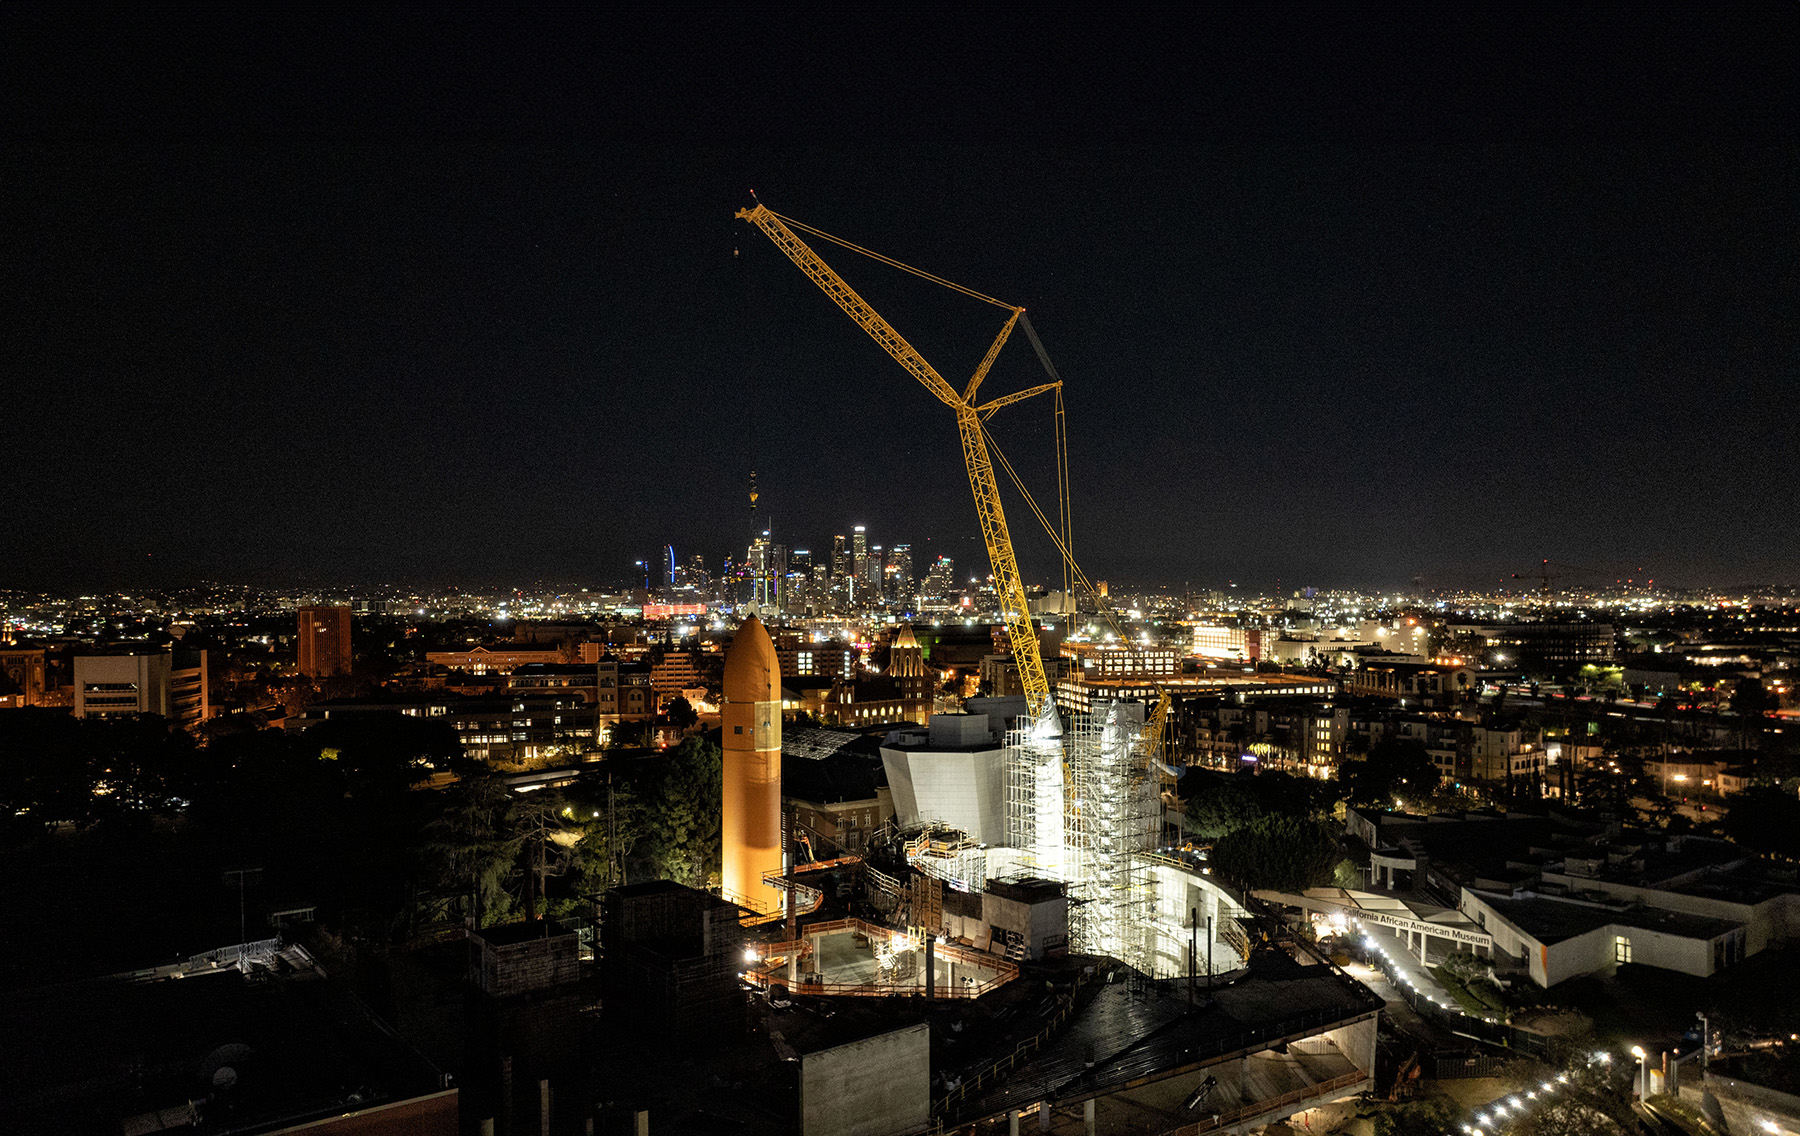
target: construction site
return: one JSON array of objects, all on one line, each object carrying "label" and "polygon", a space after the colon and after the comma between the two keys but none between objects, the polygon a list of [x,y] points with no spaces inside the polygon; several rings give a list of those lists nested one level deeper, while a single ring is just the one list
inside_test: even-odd
[{"label": "construction site", "polygon": [[[1213,974],[1242,968],[1247,950],[1234,901],[1196,869],[1157,857],[1164,795],[1179,773],[1162,759],[1170,702],[1103,701],[1063,721],[1052,695],[996,473],[1001,472],[1059,552],[1063,593],[1092,597],[1122,643],[1133,642],[1073,556],[1068,434],[1062,380],[1023,308],[1005,303],[775,213],[760,203],[737,214],[762,232],[905,370],[955,413],[963,457],[1023,698],[990,701],[990,724],[1001,735],[1002,801],[977,800],[988,816],[1000,805],[1003,830],[974,832],[925,806],[900,818],[914,838],[906,845],[908,866],[953,888],[976,889],[988,879],[1032,877],[1063,882],[1068,900],[1067,950],[1119,959],[1144,975],[1173,976],[1203,967]],[[805,242],[802,232],[1009,313],[965,386],[959,391]],[[1040,396],[1054,400],[1057,501],[1053,515],[1040,505],[996,443],[987,423],[998,411]],[[980,402],[981,387],[1015,329],[1023,331],[1045,372],[1046,382]],[[992,780],[983,777],[968,790],[977,797],[992,796]]]},{"label": "construction site", "polygon": [[[722,890],[711,896],[659,883],[613,892],[604,955],[618,1007],[636,1008],[626,1033],[707,1034],[713,1047],[687,1071],[672,1069],[612,1034],[599,1092],[639,1102],[661,1131],[798,1131],[807,1136],[883,1136],[931,1132],[1144,1133],[1247,1132],[1371,1087],[1380,999],[1188,859],[1159,853],[1164,795],[1178,774],[1162,757],[1169,700],[1095,702],[1085,714],[1058,714],[995,479],[1002,470],[1060,551],[1066,587],[1099,596],[1072,557],[1061,382],[1022,310],[872,254],[876,259],[1008,310],[1004,325],[966,387],[956,390],[801,239],[799,232],[865,251],[758,206],[740,212],[954,414],[1022,695],[967,699],[961,711],[897,729],[850,757],[857,735],[810,729],[783,736],[775,654],[758,620],[747,619],[726,656]],[[799,840],[783,805],[782,768],[853,759],[892,792],[895,821],[855,851]],[[1059,488],[1055,520],[1028,493],[984,426],[995,410],[1042,394],[1055,398]],[[1015,327],[1026,331],[1050,381],[979,403],[981,383]],[[751,994],[742,1026],[719,1008],[728,982]]]}]

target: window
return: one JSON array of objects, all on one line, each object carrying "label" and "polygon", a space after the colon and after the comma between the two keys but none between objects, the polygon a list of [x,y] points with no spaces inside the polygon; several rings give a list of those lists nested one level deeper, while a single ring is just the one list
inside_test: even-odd
[{"label": "window", "polygon": [[1619,936],[1615,938],[1615,963],[1630,963],[1632,959],[1631,943],[1628,937]]}]

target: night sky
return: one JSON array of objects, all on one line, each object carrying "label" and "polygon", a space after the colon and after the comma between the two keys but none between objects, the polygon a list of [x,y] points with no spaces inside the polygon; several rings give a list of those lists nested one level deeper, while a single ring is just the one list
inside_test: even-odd
[{"label": "night sky", "polygon": [[[210,578],[276,584],[607,584],[672,540],[680,555],[742,553],[751,467],[779,539],[818,550],[850,526],[984,568],[952,418],[757,232],[731,217],[756,194],[774,209],[1026,308],[1068,385],[1078,549],[1092,576],[1139,583],[1425,587],[1493,583],[1548,558],[1682,585],[1800,581],[1800,147],[1795,6],[1745,11],[1459,15],[1456,26],[1423,25],[1416,10],[1131,18],[1080,13],[896,14],[821,21],[745,8],[637,18],[372,15],[317,22],[123,11],[75,18],[13,5],[0,14],[0,314],[9,490],[0,519],[0,587],[146,587]],[[822,254],[960,387],[1005,315],[824,245]],[[996,435],[1047,502],[1054,492],[1048,401],[1002,412]],[[1035,357],[1018,336],[985,388],[995,393],[1042,381]],[[1054,563],[1022,506],[1010,506],[1029,579],[1050,580]]]}]

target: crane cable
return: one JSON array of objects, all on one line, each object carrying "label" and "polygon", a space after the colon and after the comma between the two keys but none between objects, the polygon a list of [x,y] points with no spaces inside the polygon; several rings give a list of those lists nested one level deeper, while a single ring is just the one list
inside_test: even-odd
[{"label": "crane cable", "polygon": [[[790,227],[831,242],[851,251],[971,297],[1011,311],[1024,312],[1021,308],[891,258],[773,211],[768,211]],[[1048,367],[1048,358],[1044,355],[1042,347],[1038,345],[1038,351]],[[1038,341],[1035,335],[1027,330],[1034,344]]]}]

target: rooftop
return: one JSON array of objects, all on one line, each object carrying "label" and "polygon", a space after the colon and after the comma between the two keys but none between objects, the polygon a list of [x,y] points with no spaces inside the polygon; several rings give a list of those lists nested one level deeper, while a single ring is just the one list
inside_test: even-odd
[{"label": "rooftop", "polygon": [[290,948],[252,979],[233,967],[202,962],[8,995],[0,1004],[0,1034],[32,1043],[12,1046],[0,1068],[0,1131],[119,1135],[130,1120],[196,1102],[205,1128],[247,1134],[274,1131],[343,1112],[438,1093],[438,1071],[299,952]]},{"label": "rooftop", "polygon": [[1541,943],[1551,945],[1611,925],[1653,930],[1692,939],[1711,940],[1737,929],[1740,923],[1642,906],[1603,906],[1579,901],[1527,894],[1512,899],[1488,893],[1477,893],[1482,901],[1511,923]]}]

